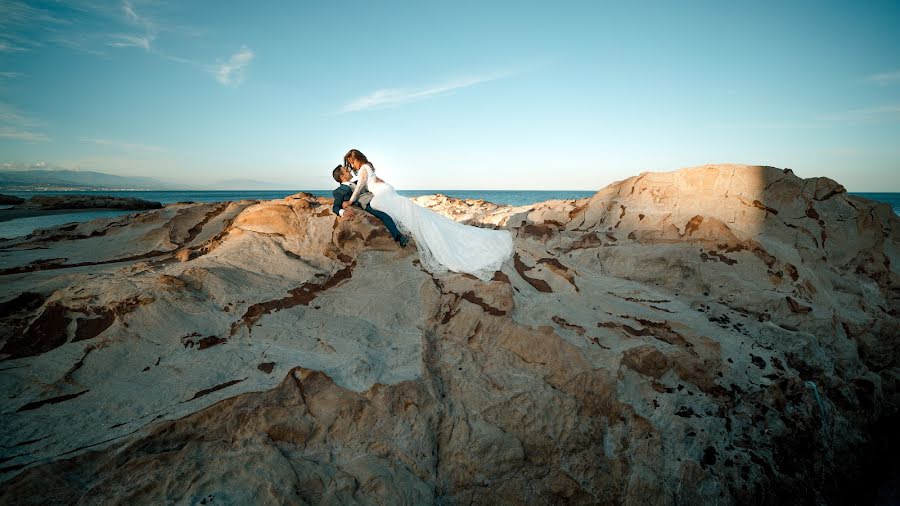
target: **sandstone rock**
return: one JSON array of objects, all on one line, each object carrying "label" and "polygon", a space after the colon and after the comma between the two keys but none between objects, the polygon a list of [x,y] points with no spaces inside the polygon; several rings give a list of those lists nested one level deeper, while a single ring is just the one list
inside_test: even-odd
[{"label": "sandstone rock", "polygon": [[182,262],[186,262],[190,260],[192,255],[192,250],[188,248],[181,248],[175,253],[175,257],[178,261]]},{"label": "sandstone rock", "polygon": [[424,206],[479,226],[508,227],[515,236],[516,256],[488,283],[462,274],[433,275],[421,269],[414,248],[399,249],[376,220],[361,214],[354,219],[335,220],[329,201],[303,193],[275,201],[172,205],[128,218],[112,218],[38,232],[26,238],[0,241],[0,392],[7,401],[0,419],[0,502],[454,503],[811,503],[856,501],[866,489],[866,461],[878,445],[886,447],[900,408],[899,221],[890,208],[850,195],[832,180],[801,178],[773,167],[718,165],[640,175],[611,185],[586,199],[513,207],[434,196],[415,199]]}]

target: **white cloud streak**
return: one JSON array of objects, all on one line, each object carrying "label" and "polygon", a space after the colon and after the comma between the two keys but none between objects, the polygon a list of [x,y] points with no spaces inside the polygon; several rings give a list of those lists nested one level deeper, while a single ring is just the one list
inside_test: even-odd
[{"label": "white cloud streak", "polygon": [[43,133],[35,131],[35,127],[39,126],[37,122],[27,117],[11,106],[5,103],[0,102],[0,138],[18,141],[31,142],[43,142],[51,140]]},{"label": "white cloud streak", "polygon": [[131,24],[143,29],[143,34],[112,34],[113,41],[108,44],[113,47],[136,47],[141,48],[147,51],[151,51],[151,45],[158,33],[157,25],[148,17],[142,16],[137,13],[130,1],[124,0],[122,6],[126,21]]},{"label": "white cloud streak", "polygon": [[[205,30],[176,24],[167,19],[159,19],[160,12],[154,3],[137,3],[133,0],[117,0],[118,8],[110,9],[108,3],[85,0],[76,0],[61,3],[63,14],[58,15],[48,10],[21,0],[0,0],[0,55],[36,50],[48,46],[64,47],[84,53],[105,57],[112,51],[136,48],[163,59],[185,65],[210,74],[222,85],[236,87],[246,80],[247,67],[256,54],[245,46],[225,60],[214,63],[198,61],[162,51],[157,47],[162,34],[194,38],[204,35]],[[19,74],[15,72],[0,72],[0,81],[18,78]],[[94,29],[101,26],[113,27],[111,31]]]},{"label": "white cloud streak", "polygon": [[128,20],[134,23],[141,23],[142,19],[136,12],[130,2],[126,0],[123,3],[122,8],[125,13]]},{"label": "white cloud streak", "polygon": [[112,36],[114,40],[108,44],[109,46],[116,47],[137,47],[142,48],[148,52],[151,48],[151,44],[154,39],[151,35],[144,36],[125,34],[116,34]]},{"label": "white cloud streak", "polygon": [[26,170],[41,169],[50,168],[49,164],[43,161],[38,161],[33,163],[19,162],[6,162],[0,163],[0,168],[7,170]]},{"label": "white cloud streak", "polygon": [[99,145],[109,146],[128,151],[160,152],[165,150],[161,147],[142,144],[117,141],[103,138],[84,138],[83,141]]},{"label": "white cloud streak", "polygon": [[44,45],[41,36],[45,33],[71,24],[71,22],[57,17],[45,9],[34,7],[18,0],[0,0],[0,53],[7,53],[29,51]]},{"label": "white cloud streak", "polygon": [[19,130],[9,127],[4,126],[0,128],[0,138],[28,142],[45,142],[50,140],[46,135],[42,133],[23,130]]},{"label": "white cloud streak", "polygon": [[219,83],[226,86],[239,86],[246,78],[246,69],[249,64],[255,57],[255,53],[245,46],[233,54],[227,61],[219,63],[209,68]]},{"label": "white cloud streak", "polygon": [[7,53],[27,51],[25,48],[17,46],[11,45],[6,42],[0,41],[0,53]]},{"label": "white cloud streak", "polygon": [[824,116],[820,119],[826,121],[856,123],[860,122],[887,121],[900,119],[900,104],[889,104],[885,105],[851,110]]},{"label": "white cloud streak", "polygon": [[377,108],[395,107],[407,103],[429,99],[455,91],[506,77],[509,74],[495,74],[493,75],[453,80],[423,88],[414,89],[404,88],[393,88],[377,90],[365,96],[357,98],[341,107],[340,112],[345,113],[354,112]]},{"label": "white cloud streak", "polygon": [[874,74],[869,76],[864,79],[868,82],[874,83],[883,86],[894,84],[900,84],[900,70],[895,70],[897,71]]}]

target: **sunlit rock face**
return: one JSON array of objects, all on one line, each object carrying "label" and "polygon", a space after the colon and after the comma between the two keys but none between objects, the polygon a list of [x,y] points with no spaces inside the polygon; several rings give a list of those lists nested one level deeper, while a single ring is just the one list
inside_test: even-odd
[{"label": "sunlit rock face", "polygon": [[7,503],[101,502],[272,503],[679,503],[823,502],[852,498],[864,476],[863,466],[884,424],[897,420],[900,371],[898,220],[889,207],[850,195],[828,179],[802,179],[777,168],[718,165],[641,175],[610,185],[588,199],[512,207],[439,196],[418,197],[417,203],[472,225],[509,229],[515,236],[516,253],[490,283],[460,274],[431,275],[420,267],[415,247],[399,248],[373,217],[336,220],[327,200],[300,193],[282,200],[170,205],[155,211],[39,231],[26,238],[0,241],[0,389],[5,403],[0,420],[0,501]]}]

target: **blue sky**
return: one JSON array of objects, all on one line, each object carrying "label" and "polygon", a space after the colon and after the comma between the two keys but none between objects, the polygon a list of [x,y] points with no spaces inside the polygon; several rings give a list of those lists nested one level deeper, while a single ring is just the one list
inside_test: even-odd
[{"label": "blue sky", "polygon": [[643,171],[666,171],[694,165],[729,162],[790,167],[801,177],[828,176],[854,191],[900,191],[900,29],[900,2],[465,2],[313,2],[115,1],[27,2],[0,0],[0,160],[8,167],[60,167],[153,177],[192,184],[236,178],[270,181],[287,188],[320,189],[333,186],[329,171],[350,147],[360,148],[398,189],[551,189],[594,190]]}]

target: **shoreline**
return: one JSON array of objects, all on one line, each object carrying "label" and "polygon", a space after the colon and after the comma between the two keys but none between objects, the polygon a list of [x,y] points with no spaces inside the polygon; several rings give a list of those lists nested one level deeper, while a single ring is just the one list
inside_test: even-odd
[{"label": "shoreline", "polygon": [[5,222],[23,218],[41,217],[46,216],[65,214],[76,214],[88,212],[103,211],[109,211],[138,212],[142,212],[142,210],[130,210],[110,208],[81,208],[79,209],[0,209],[0,222]]}]

